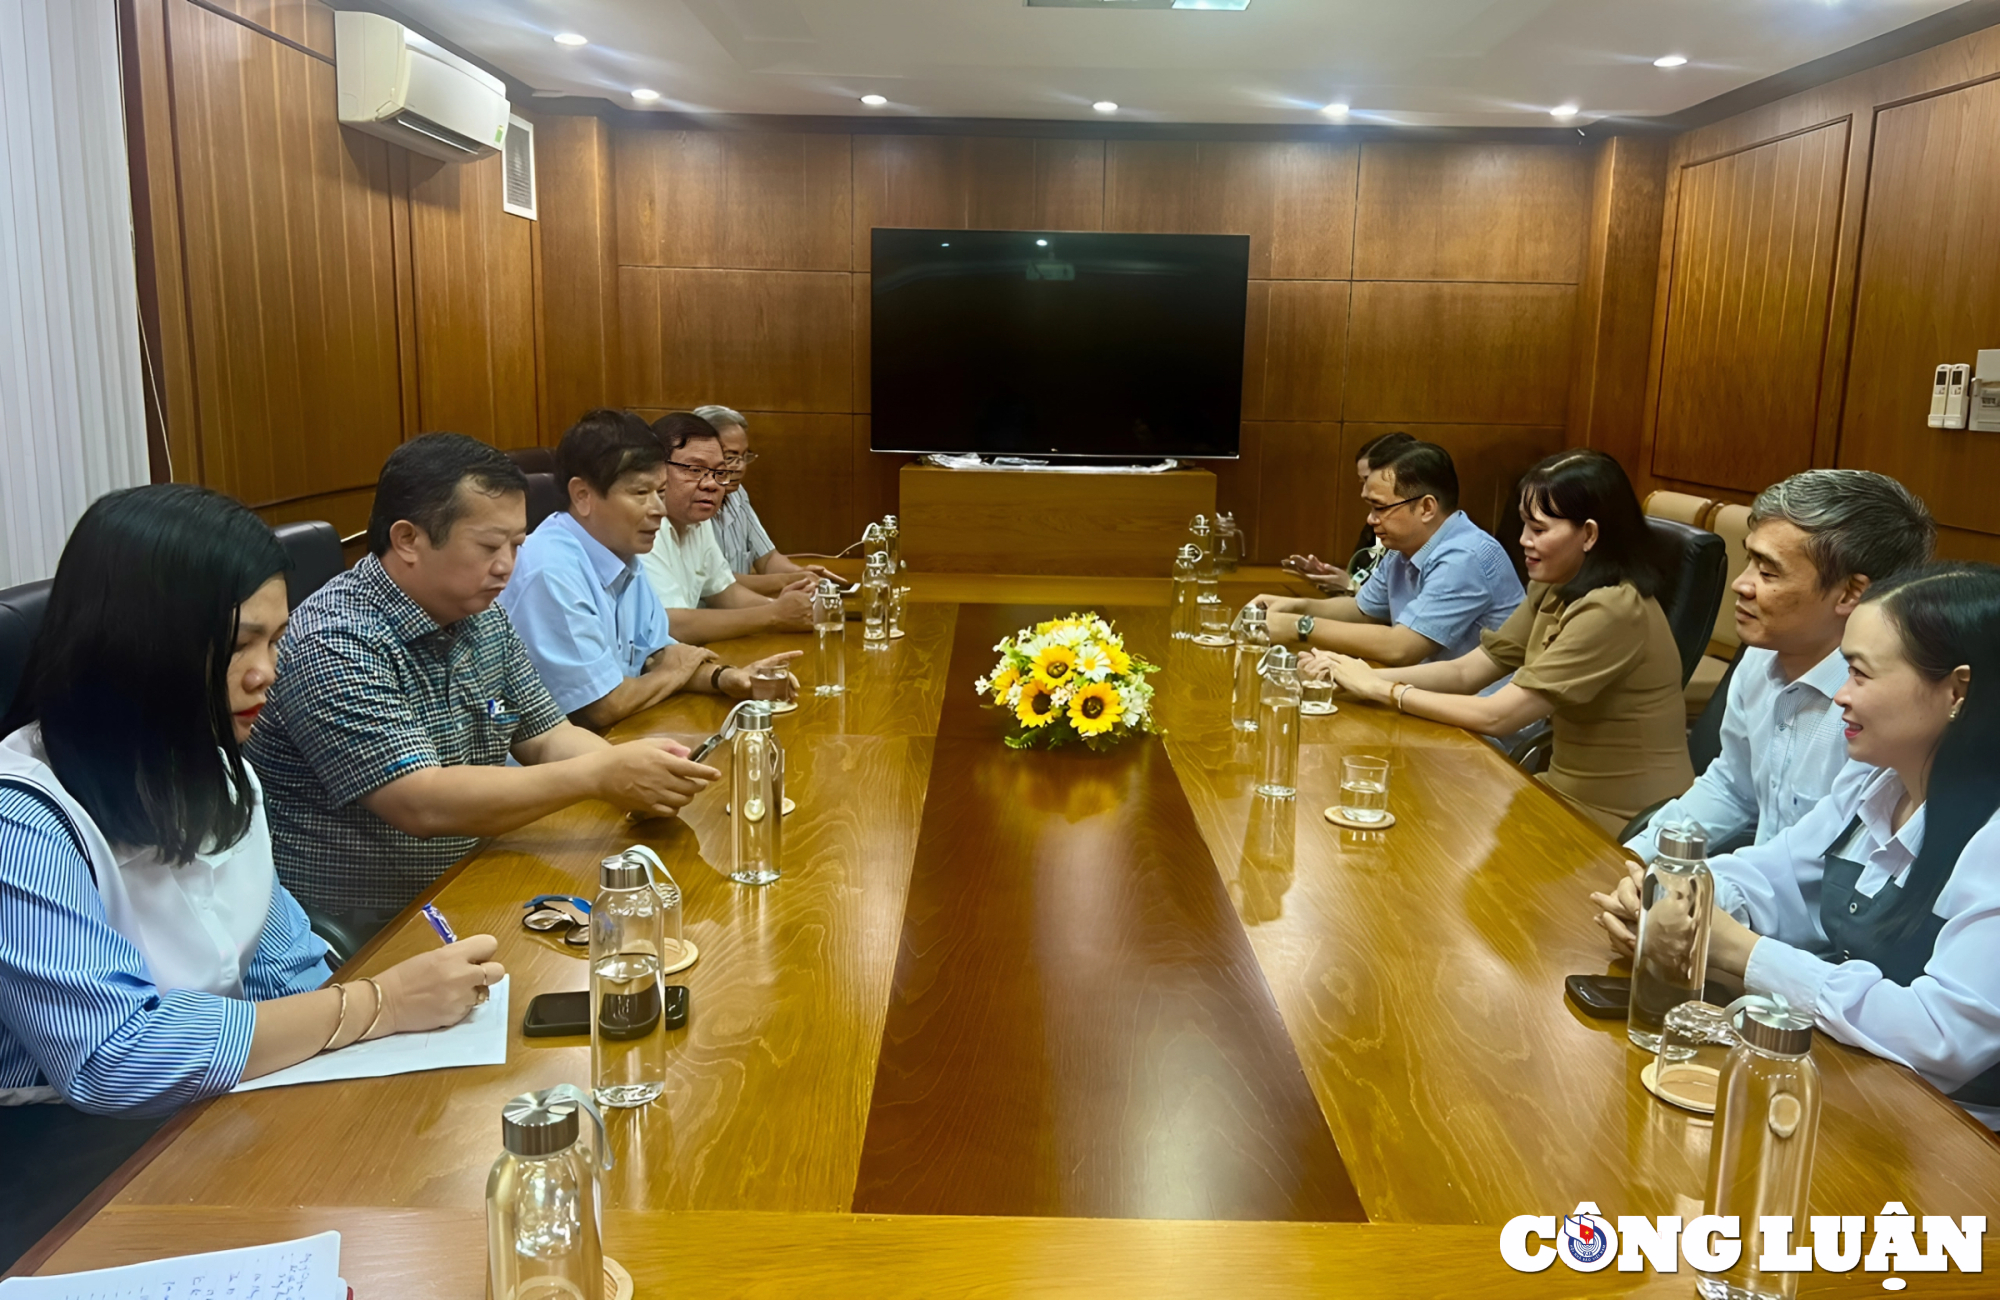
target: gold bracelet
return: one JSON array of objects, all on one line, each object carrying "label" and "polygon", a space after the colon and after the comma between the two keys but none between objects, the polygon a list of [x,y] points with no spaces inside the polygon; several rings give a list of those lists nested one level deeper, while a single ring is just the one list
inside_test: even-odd
[{"label": "gold bracelet", "polygon": [[339,1011],[335,1027],[324,1044],[315,1055],[321,1054],[331,1049],[344,1026],[347,1007],[348,984],[338,983],[333,986],[338,992],[340,1000]]},{"label": "gold bracelet", "polygon": [[360,977],[360,982],[368,983],[374,991],[376,1003],[375,1013],[369,1024],[357,1041],[365,1041],[375,1030],[386,1008],[386,996],[377,981],[371,977]]},{"label": "gold bracelet", "polygon": [[1392,686],[1391,696],[1394,707],[1400,713],[1404,712],[1404,699],[1413,685],[1407,682],[1400,682]]}]

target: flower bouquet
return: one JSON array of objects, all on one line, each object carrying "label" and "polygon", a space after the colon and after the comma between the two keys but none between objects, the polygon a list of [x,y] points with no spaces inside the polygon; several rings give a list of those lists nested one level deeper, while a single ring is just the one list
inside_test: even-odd
[{"label": "flower bouquet", "polygon": [[1017,720],[1017,729],[1004,739],[1009,748],[1024,749],[1043,742],[1051,749],[1080,738],[1092,750],[1102,750],[1134,733],[1154,731],[1151,710],[1153,688],[1145,678],[1159,668],[1129,654],[1111,625],[1095,614],[1078,614],[1028,627],[994,646],[1002,657],[991,674],[976,681],[976,689],[989,699],[988,707],[1009,709]]}]

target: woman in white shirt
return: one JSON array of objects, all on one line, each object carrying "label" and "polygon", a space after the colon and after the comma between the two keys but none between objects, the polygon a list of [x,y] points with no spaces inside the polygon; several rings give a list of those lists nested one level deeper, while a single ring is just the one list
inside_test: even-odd
[{"label": "woman in white shirt", "polygon": [[[1841,645],[1851,673],[1833,700],[1842,710],[1850,761],[1820,804],[1773,840],[1711,861],[1718,885],[1709,966],[1740,978],[1749,991],[1781,994],[1835,1038],[1911,1067],[1989,1125],[2000,1128],[2000,909],[2000,570],[1984,564],[1937,564],[1878,584],[1850,618]],[[1615,945],[1630,953],[1636,914],[1637,880],[1627,879],[1614,895],[1592,895]]]}]

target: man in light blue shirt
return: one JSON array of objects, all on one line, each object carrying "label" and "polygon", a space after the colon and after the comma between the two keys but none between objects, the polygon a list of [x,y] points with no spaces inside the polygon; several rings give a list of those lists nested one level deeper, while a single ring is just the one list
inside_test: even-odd
[{"label": "man in light blue shirt", "polygon": [[1646,860],[1656,852],[1658,828],[1690,818],[1706,829],[1711,856],[1741,843],[1764,844],[1798,821],[1828,794],[1847,759],[1842,712],[1832,701],[1849,673],[1839,648],[1847,619],[1870,585],[1928,560],[1936,529],[1923,503],[1893,479],[1869,471],[1825,469],[1802,472],[1765,490],[1752,506],[1744,570],[1733,582],[1736,628],[1744,647],[1729,677],[1719,754],[1685,795],[1662,806],[1626,847]]},{"label": "man in light blue shirt", "polygon": [[[565,484],[570,507],[549,517],[522,543],[512,576],[499,599],[542,680],[559,707],[581,725],[603,729],[684,689],[747,698],[759,668],[782,668],[800,652],[780,654],[744,668],[729,667],[708,649],[674,642],[663,607],[640,571],[638,556],[650,550],[664,521],[665,450],[644,420],[618,411],[591,411],[566,433],[557,451],[558,476]],[[786,674],[779,692],[788,699],[797,686]]]},{"label": "man in light blue shirt", "polygon": [[1256,598],[1269,610],[1267,625],[1273,643],[1291,641],[1396,666],[1457,658],[1480,646],[1480,631],[1500,627],[1524,597],[1524,588],[1501,545],[1457,508],[1458,482],[1450,454],[1435,444],[1413,442],[1370,471],[1363,488],[1369,523],[1387,551],[1356,596],[1316,600],[1274,596]]}]

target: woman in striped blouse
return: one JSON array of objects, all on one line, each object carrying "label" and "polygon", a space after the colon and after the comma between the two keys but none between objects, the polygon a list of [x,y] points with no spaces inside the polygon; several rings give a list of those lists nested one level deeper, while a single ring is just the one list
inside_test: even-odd
[{"label": "woman in striped blouse", "polygon": [[[274,677],[275,646],[287,622],[286,557],[267,527],[239,504],[205,489],[163,484],[109,494],[86,511],[66,546],[20,692],[0,729],[0,1105],[58,1101],[92,1114],[158,1114],[362,1039],[456,1024],[501,974],[492,936],[474,936],[342,986],[326,984],[325,946],[275,875],[261,787],[239,752]],[[12,1112],[37,1132],[62,1123],[63,1111]]]}]

